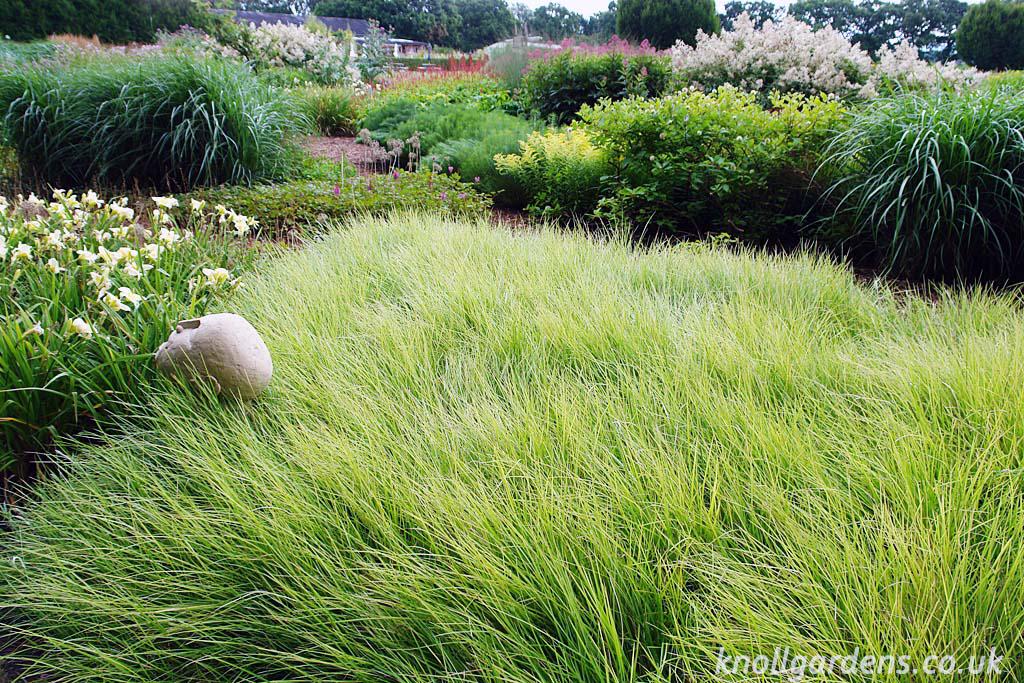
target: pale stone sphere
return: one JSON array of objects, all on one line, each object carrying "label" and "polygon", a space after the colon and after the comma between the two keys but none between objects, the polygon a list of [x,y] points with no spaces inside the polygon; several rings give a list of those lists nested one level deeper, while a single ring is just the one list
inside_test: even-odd
[{"label": "pale stone sphere", "polygon": [[244,317],[231,313],[218,313],[180,322],[167,340],[156,352],[155,359],[158,369],[166,374],[193,381],[209,381],[218,395],[251,400],[261,393],[270,382],[273,370],[271,356],[264,342],[253,326]]}]

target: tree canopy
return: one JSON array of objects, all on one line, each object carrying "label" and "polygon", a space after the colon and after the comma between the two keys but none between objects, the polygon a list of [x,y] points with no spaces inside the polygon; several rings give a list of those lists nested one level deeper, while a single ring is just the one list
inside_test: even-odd
[{"label": "tree canopy", "polygon": [[769,20],[776,21],[783,16],[783,9],[771,2],[764,0],[731,0],[725,4],[725,12],[719,17],[723,30],[732,30],[735,19],[744,13],[748,14],[756,28],[760,28]]},{"label": "tree canopy", "polygon": [[32,40],[52,34],[69,33],[88,36],[96,35],[102,40],[113,43],[146,42],[153,40],[157,31],[161,29],[174,30],[191,21],[195,14],[196,9],[191,0],[0,0],[0,35],[8,35],[15,40]]},{"label": "tree canopy", "polygon": [[694,45],[698,29],[710,33],[717,32],[721,26],[715,8],[714,0],[620,0],[617,15],[618,34],[624,38],[639,41],[646,39],[654,46],[662,49],[670,47],[679,40]]},{"label": "tree canopy", "polygon": [[960,54],[968,63],[985,70],[1004,69],[1024,69],[1024,2],[1010,2],[1003,0],[988,0],[981,4],[972,6],[966,13],[959,28],[957,42]]},{"label": "tree canopy", "polygon": [[898,2],[886,2],[878,0],[799,0],[789,7],[789,13],[796,18],[817,28],[830,25],[869,52],[874,53],[886,45],[892,47],[904,39],[908,40],[919,49],[923,58],[950,60],[956,56],[955,31],[968,6],[960,0],[902,0]]}]

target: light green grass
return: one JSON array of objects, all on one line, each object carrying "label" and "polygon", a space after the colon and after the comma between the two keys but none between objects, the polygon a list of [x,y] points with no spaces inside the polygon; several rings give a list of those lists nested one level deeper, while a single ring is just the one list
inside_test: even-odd
[{"label": "light green grass", "polygon": [[777,645],[802,653],[982,654],[992,647],[1006,657],[1003,677],[976,680],[1019,681],[1023,629],[1024,314],[1012,296],[940,294],[934,302],[861,285],[845,270],[809,259],[736,254],[697,245],[649,252],[550,233],[522,234],[410,215],[361,222],[271,266],[237,304],[266,337],[277,366],[270,392],[254,406],[219,409],[188,395],[155,399],[155,417],[118,439],[73,456],[66,479],[46,482],[7,538],[0,597],[51,681],[710,681],[717,651],[770,654]]}]

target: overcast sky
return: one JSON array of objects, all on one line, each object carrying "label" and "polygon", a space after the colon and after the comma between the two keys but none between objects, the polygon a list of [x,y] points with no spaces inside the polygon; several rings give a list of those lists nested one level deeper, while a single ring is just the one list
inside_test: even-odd
[{"label": "overcast sky", "polygon": [[[572,10],[580,13],[585,16],[590,16],[595,13],[607,9],[608,4],[608,0],[554,0]],[[551,0],[523,0],[529,7],[536,7],[548,4]],[[774,0],[776,5],[786,5],[790,4],[792,0]],[[723,10],[726,0],[716,0],[719,11]],[[966,0],[971,3],[982,1],[980,0]]]}]

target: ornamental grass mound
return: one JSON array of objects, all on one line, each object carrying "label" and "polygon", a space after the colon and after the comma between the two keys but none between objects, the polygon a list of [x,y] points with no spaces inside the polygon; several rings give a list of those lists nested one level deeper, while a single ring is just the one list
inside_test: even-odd
[{"label": "ornamental grass mound", "polygon": [[181,191],[197,186],[248,182],[285,176],[295,165],[297,157],[289,138],[310,126],[283,90],[261,83],[247,66],[221,59],[158,54],[146,56],[111,56],[82,58],[0,72],[0,130],[15,149],[26,176],[40,186],[79,187],[92,185],[151,188]]},{"label": "ornamental grass mound", "polygon": [[156,392],[147,419],[125,424],[123,437],[68,454],[62,473],[40,484],[35,502],[14,516],[0,567],[0,602],[30,671],[49,681],[669,681],[713,679],[718,652],[737,654],[898,653],[918,662],[934,652],[966,658],[996,650],[1008,665],[1021,657],[1024,500],[1020,475],[1024,447],[1024,315],[1012,297],[940,292],[928,300],[858,283],[850,271],[810,257],[766,255],[696,244],[646,250],[551,232],[520,233],[419,215],[361,220],[268,266],[231,303],[264,335],[275,361],[275,382],[254,405],[218,404],[193,394]]}]

